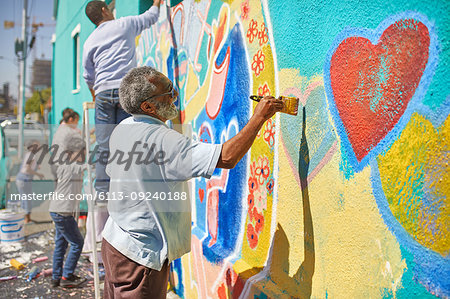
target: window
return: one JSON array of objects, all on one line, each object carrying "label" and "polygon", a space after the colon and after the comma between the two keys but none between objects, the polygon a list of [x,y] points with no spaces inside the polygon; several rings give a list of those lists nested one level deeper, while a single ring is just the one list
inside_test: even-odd
[{"label": "window", "polygon": [[72,39],[72,43],[73,51],[72,49],[73,57],[73,84],[72,93],[78,93],[80,90],[80,79],[81,75],[80,70],[81,63],[80,58],[81,60],[80,53],[80,41],[79,37],[80,29],[80,24],[78,24],[74,29],[71,35]]}]

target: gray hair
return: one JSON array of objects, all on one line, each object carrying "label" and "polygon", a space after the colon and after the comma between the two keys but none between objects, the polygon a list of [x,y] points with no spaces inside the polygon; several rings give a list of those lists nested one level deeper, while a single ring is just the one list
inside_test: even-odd
[{"label": "gray hair", "polygon": [[144,66],[135,68],[128,72],[126,76],[122,80],[119,90],[119,97],[122,108],[129,114],[146,114],[140,107],[142,102],[155,94],[157,87],[153,82],[162,74],[155,69],[148,66]]}]

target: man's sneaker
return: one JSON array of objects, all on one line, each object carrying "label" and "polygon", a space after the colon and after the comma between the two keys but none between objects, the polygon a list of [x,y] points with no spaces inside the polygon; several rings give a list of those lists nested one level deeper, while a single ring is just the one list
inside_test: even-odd
[{"label": "man's sneaker", "polygon": [[73,288],[78,286],[87,280],[85,278],[81,278],[72,274],[68,277],[62,277],[60,284],[62,288]]},{"label": "man's sneaker", "polygon": [[60,284],[60,279],[51,279],[51,286],[54,288],[58,287]]}]

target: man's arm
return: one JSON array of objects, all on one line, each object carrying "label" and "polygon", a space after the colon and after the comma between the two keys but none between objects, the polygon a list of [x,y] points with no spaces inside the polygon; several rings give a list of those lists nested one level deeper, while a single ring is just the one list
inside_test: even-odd
[{"label": "man's arm", "polygon": [[143,30],[149,28],[158,21],[159,15],[160,0],[154,0],[153,5],[145,12],[137,16],[129,16],[120,18],[121,22],[125,22],[126,26],[131,26],[129,27],[136,36],[140,34]]},{"label": "man's arm", "polygon": [[217,164],[217,168],[221,168],[230,169],[235,167],[236,165],[248,151],[253,143],[258,133],[265,121],[272,117],[277,112],[283,109],[283,101],[274,98],[270,96],[266,96],[260,101],[256,107],[253,115],[245,127],[235,136],[223,144],[222,151]]},{"label": "man's arm", "polygon": [[92,59],[89,55],[89,50],[85,45],[83,48],[83,53],[82,62],[84,70],[83,73],[83,77],[90,90],[94,100],[95,100],[95,93],[93,89],[93,88],[95,81],[95,68]]}]

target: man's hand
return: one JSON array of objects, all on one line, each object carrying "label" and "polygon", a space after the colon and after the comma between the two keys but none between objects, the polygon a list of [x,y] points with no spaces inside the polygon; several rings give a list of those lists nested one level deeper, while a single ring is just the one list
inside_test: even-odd
[{"label": "man's hand", "polygon": [[263,122],[267,120],[272,117],[275,113],[280,111],[283,109],[284,105],[282,100],[278,99],[276,99],[272,96],[265,96],[257,105],[255,108],[254,113],[254,117],[260,118]]},{"label": "man's hand", "polygon": [[95,102],[95,93],[94,89],[90,88],[89,89],[91,93],[93,101],[92,99],[92,101]]},{"label": "man's hand", "polygon": [[153,0],[153,5],[151,6],[157,6],[159,9],[160,5],[160,0]]},{"label": "man's hand", "polygon": [[272,117],[277,112],[282,110],[284,106],[283,101],[270,96],[266,96],[256,106],[253,115],[245,127],[235,136],[222,145],[222,151],[216,167],[228,169],[234,168],[236,164],[240,161],[247,151],[249,150],[255,139],[257,134],[263,125],[265,121]]}]

